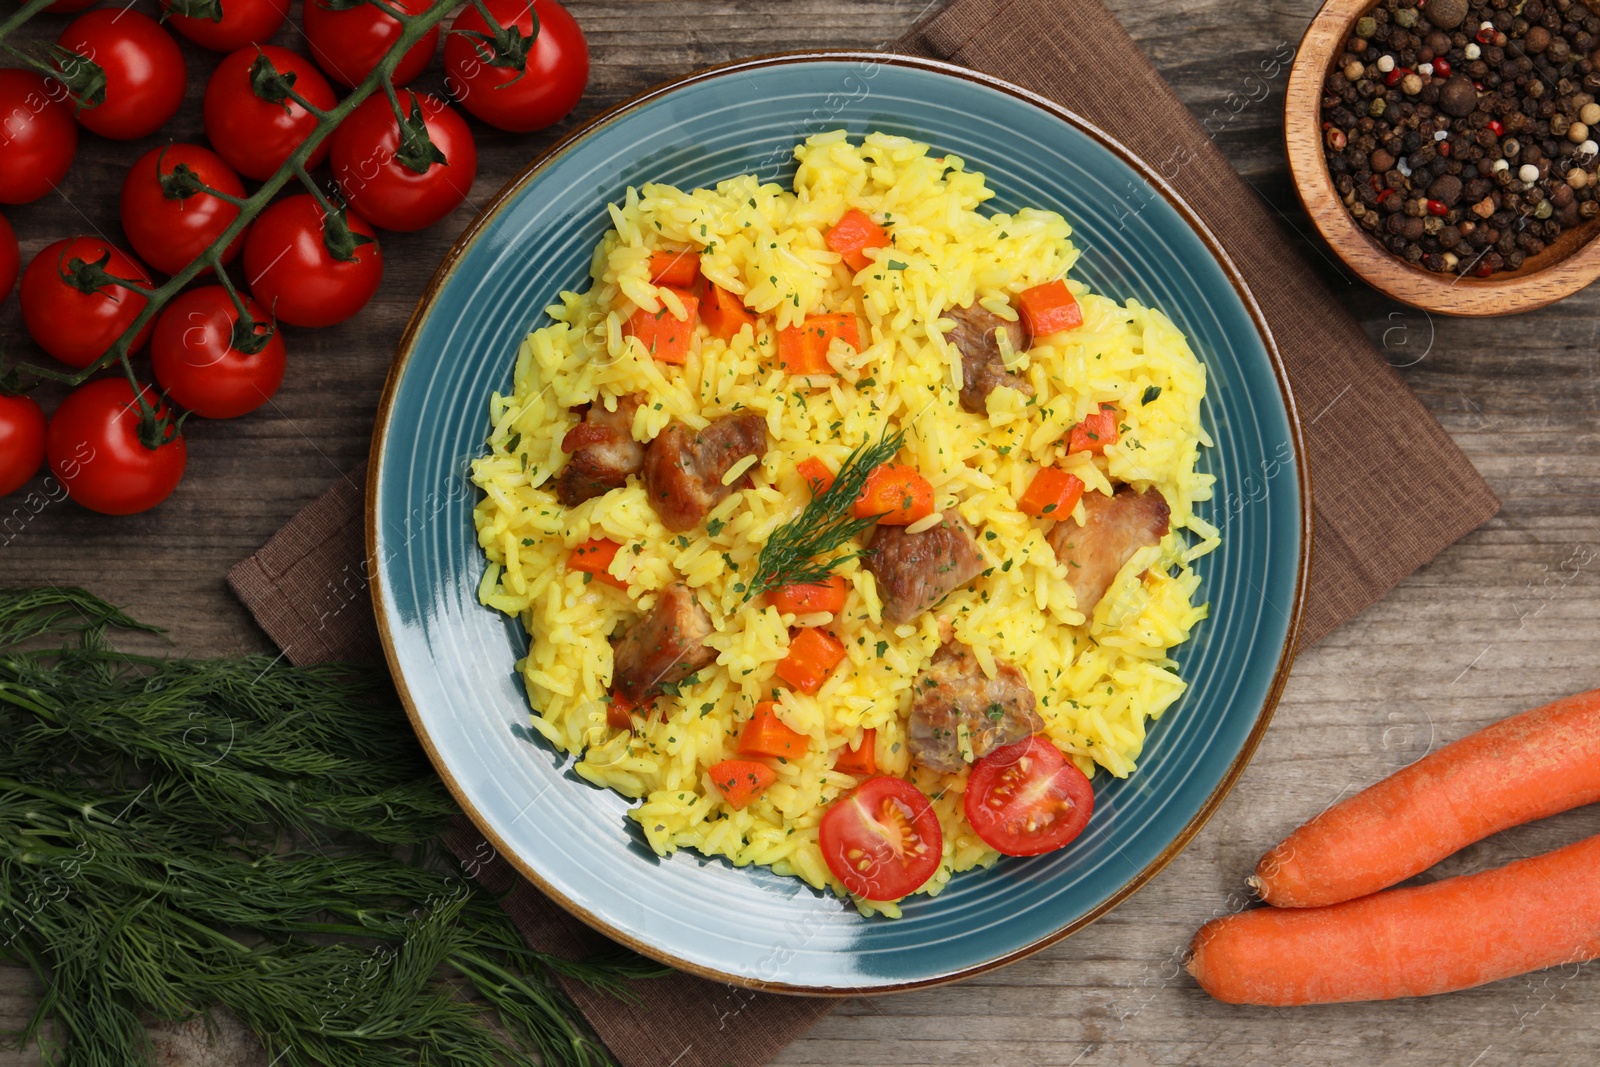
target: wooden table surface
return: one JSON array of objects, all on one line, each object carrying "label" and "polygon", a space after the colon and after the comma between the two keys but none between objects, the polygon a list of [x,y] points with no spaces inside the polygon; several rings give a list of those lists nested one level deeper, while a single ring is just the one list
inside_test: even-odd
[{"label": "wooden table surface", "polygon": [[[1133,899],[1089,929],[1017,965],[954,988],[846,1003],[776,1060],[785,1067],[930,1064],[1061,1065],[1509,1065],[1593,1064],[1600,1055],[1600,963],[1554,971],[1430,1000],[1285,1011],[1221,1006],[1199,991],[1178,964],[1197,925],[1243,904],[1243,879],[1263,849],[1338,797],[1483,724],[1556,696],[1600,685],[1600,521],[1599,293],[1583,293],[1544,311],[1489,323],[1440,319],[1390,303],[1332,270],[1315,253],[1284,268],[1321,270],[1505,502],[1500,516],[1447,551],[1373,608],[1300,657],[1264,743],[1232,795],[1187,850]],[[170,630],[178,650],[208,656],[270,647],[224,584],[224,573],[362,457],[392,347],[433,266],[472,213],[467,207],[425,234],[384,235],[387,275],[375,303],[341,328],[288,331],[290,374],[273,406],[239,422],[189,422],[189,472],[174,498],[151,514],[113,521],[62,502],[0,516],[0,582],[81,584]],[[575,117],[581,119],[645,87],[694,68],[750,54],[812,46],[879,47],[936,5],[918,0],[572,0],[593,49],[593,82]],[[1112,0],[1112,7],[1198,119],[1252,91],[1258,61],[1299,40],[1316,0],[1181,0],[1168,4]],[[8,212],[27,256],[57,237],[96,229],[117,236],[115,192],[127,165],[145,148],[86,136],[61,194]],[[1310,233],[1288,186],[1281,142],[1282,75],[1267,96],[1220,124],[1219,147],[1297,230]],[[1600,831],[1600,810],[1584,810],[1505,834],[1448,860],[1438,873],[1473,871]],[[482,203],[554,136],[499,134],[477,125],[483,158],[472,200]],[[190,101],[164,135],[197,139],[200,88],[214,58],[191,48]],[[0,972],[0,1027],[28,1006],[24,974]],[[12,298],[0,310],[0,333],[12,354],[32,354]],[[247,1063],[224,1053],[186,1054],[172,1044],[167,1063]],[[0,1067],[38,1062],[33,1053],[0,1054]],[[443,78],[436,65],[418,84],[435,90]],[[41,19],[53,36],[64,20]]]}]

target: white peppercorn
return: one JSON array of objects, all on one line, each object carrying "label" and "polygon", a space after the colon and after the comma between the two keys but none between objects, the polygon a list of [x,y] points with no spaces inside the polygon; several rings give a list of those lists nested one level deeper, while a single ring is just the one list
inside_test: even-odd
[{"label": "white peppercorn", "polygon": [[1524,164],[1519,167],[1518,174],[1519,179],[1526,184],[1530,185],[1537,181],[1539,177],[1539,170],[1537,166],[1533,164]]},{"label": "white peppercorn", "polygon": [[1391,72],[1395,67],[1395,61],[1392,55],[1387,55],[1380,56],[1376,63],[1378,70],[1385,73]]}]

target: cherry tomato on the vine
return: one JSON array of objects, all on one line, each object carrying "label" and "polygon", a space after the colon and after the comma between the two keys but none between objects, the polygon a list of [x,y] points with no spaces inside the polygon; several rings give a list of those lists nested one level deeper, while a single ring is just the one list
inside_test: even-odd
[{"label": "cherry tomato on the vine", "polygon": [[0,304],[8,297],[17,280],[20,268],[20,250],[14,231],[4,216],[0,214]]},{"label": "cherry tomato on the vine", "polygon": [[[22,275],[20,295],[23,322],[30,335],[49,354],[72,367],[86,368],[108,350],[142,312],[147,302],[146,297],[117,283],[117,278],[147,287],[152,283],[143,265],[124,252],[96,237],[81,236],[54,242],[35,255]],[[130,354],[142,347],[154,325],[148,321],[129,346]]]},{"label": "cherry tomato on the vine", "polygon": [[78,387],[64,399],[49,422],[46,434],[46,453],[52,471],[63,484],[69,496],[88,509],[108,515],[127,515],[150,509],[165,500],[179,484],[186,464],[186,443],[169,409],[151,386],[141,386],[140,393],[155,417],[150,419],[139,407],[133,387],[124,377],[96,379]]},{"label": "cherry tomato on the vine", "polygon": [[260,304],[247,296],[243,299],[253,324],[239,330],[240,316],[225,287],[214,285],[191,290],[177,297],[161,312],[151,343],[151,362],[157,381],[173,401],[202,417],[216,419],[235,418],[257,409],[275,394],[284,377],[286,358],[282,335]]},{"label": "cherry tomato on the vine", "polygon": [[169,13],[168,24],[177,32],[200,46],[214,51],[230,53],[245,46],[269,41],[282,26],[289,13],[290,0],[161,0],[162,9]]},{"label": "cherry tomato on the vine", "polygon": [[[404,90],[397,95],[410,123],[419,113],[436,156],[415,145],[402,146],[401,128],[389,100],[378,94],[367,99],[346,118],[332,136],[331,163],[335,177],[349,204],[375,227],[395,231],[414,231],[433,225],[459,206],[470,192],[477,168],[476,143],[466,121],[443,101],[428,95]],[[420,174],[413,164],[422,166]]]},{"label": "cherry tomato on the vine", "polygon": [[[356,213],[346,211],[344,220],[349,232],[342,235],[338,226],[325,227],[324,211],[313,195],[299,194],[271,204],[255,221],[247,238],[243,256],[244,273],[253,295],[278,320],[299,326],[329,326],[348,319],[365,306],[377,290],[382,276],[382,255],[372,227]],[[329,241],[342,245],[337,254],[329,248]]]},{"label": "cherry tomato on the vine", "polygon": [[[253,83],[287,82],[292,74],[292,90],[319,109],[328,110],[337,104],[331,86],[308,58],[278,46],[243,47],[220,62],[207,85],[203,102],[204,129],[214,148],[240,175],[262,182],[271,176],[317,127],[317,117],[290,98],[268,88],[269,99],[258,95]],[[326,156],[329,144],[323,140],[306,161],[307,168],[318,166]],[[271,67],[280,77],[253,78],[252,71],[259,62]]]},{"label": "cherry tomato on the vine", "polygon": [[[486,0],[485,7],[505,31],[503,46],[491,42],[493,35],[476,6],[469,6],[456,19],[444,47],[447,89],[468,112],[496,127],[513,132],[528,132],[554,125],[576,106],[586,86],[589,72],[589,54],[585,36],[572,14],[553,0]],[[498,56],[509,56],[526,45],[525,71],[490,64]],[[532,42],[526,42],[537,16],[538,31]]]},{"label": "cherry tomato on the vine", "polygon": [[[182,105],[186,82],[186,67],[180,50],[172,36],[153,19],[128,7],[112,7],[89,11],[70,23],[57,40],[59,48],[97,64],[105,75],[103,98],[97,103],[89,98],[77,112],[77,120],[84,128],[111,139],[126,140],[148,136],[167,122]],[[77,60],[65,55],[56,59],[57,70],[68,71]]]},{"label": "cherry tomato on the vine", "polygon": [[0,68],[0,145],[0,203],[16,205],[27,203],[46,195],[65,178],[77,150],[79,129],[63,86],[32,71],[15,68]]},{"label": "cherry tomato on the vine", "polygon": [[[246,196],[242,182],[220,157],[208,149],[190,144],[172,144],[152,148],[133,165],[125,178],[120,195],[120,217],[124,231],[135,252],[150,266],[166,274],[177,274],[203,253],[238,217],[239,207],[197,188],[197,183],[237,198]],[[243,232],[222,251],[222,263],[231,262],[243,246]]]},{"label": "cherry tomato on the vine", "polygon": [[[302,20],[312,56],[332,80],[348,87],[355,87],[375,68],[403,32],[403,24],[378,6],[363,0],[305,0]],[[410,82],[428,65],[437,50],[440,30],[436,25],[409,49],[396,65],[391,76],[396,89]],[[390,0],[395,7],[411,15],[423,14],[431,6],[432,0]]]},{"label": "cherry tomato on the vine", "polygon": [[0,394],[0,495],[10,494],[28,482],[41,467],[45,457],[46,418],[39,404],[29,396]]},{"label": "cherry tomato on the vine", "polygon": [[1090,780],[1048,740],[1038,735],[988,753],[974,764],[964,795],[964,810],[971,827],[982,840],[1003,854],[1017,856],[1037,855],[1063,847],[1077,837],[1088,823],[1095,798]]},{"label": "cherry tomato on the vine", "polygon": [[943,838],[939,820],[927,797],[915,786],[899,778],[881,776],[870,778],[832,802],[818,824],[818,845],[829,868],[850,892],[870,900],[896,900],[920,888],[938,869],[943,853]]}]

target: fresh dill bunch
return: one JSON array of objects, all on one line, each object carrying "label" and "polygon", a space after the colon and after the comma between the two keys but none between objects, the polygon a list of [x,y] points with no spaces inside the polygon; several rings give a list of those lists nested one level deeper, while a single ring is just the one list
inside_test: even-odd
[{"label": "fresh dill bunch", "polygon": [[876,516],[856,518],[851,511],[873,469],[893,459],[905,442],[905,431],[887,432],[887,428],[876,442],[863,442],[847,456],[832,484],[812,498],[798,516],[772,533],[758,556],[755,573],[744,594],[745,601],[771,589],[790,584],[822,584],[830,578],[836,566],[859,554],[821,558],[876,524]]},{"label": "fresh dill bunch", "polygon": [[69,1067],[130,1067],[154,1061],[142,1019],[184,1020],[221,1005],[252,1029],[279,1067],[417,1067],[427,1064],[491,1067],[538,1058],[549,1067],[607,1067],[612,1061],[555,981],[566,975],[627,996],[624,980],[663,972],[635,955],[572,962],[529,950],[495,900],[460,873],[436,838],[455,809],[377,673],[349,666],[297,668],[260,657],[198,661],[128,655],[110,645],[110,629],[146,628],[87,593],[74,590],[0,590],[0,803],[0,957],[32,968],[44,992],[30,1020],[11,1036],[26,1042],[51,1020],[67,1042],[53,1062]]}]

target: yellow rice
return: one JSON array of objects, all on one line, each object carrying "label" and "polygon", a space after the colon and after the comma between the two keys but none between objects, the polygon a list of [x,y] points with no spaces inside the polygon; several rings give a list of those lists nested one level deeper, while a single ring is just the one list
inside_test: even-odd
[{"label": "yellow rice", "polygon": [[[940,643],[941,615],[989,671],[1000,658],[1027,675],[1051,739],[1086,772],[1133,773],[1148,728],[1185,690],[1168,654],[1206,614],[1190,562],[1218,545],[1217,531],[1191,511],[1212,494],[1212,477],[1195,472],[1207,375],[1182,334],[1160,311],[1095,295],[1069,277],[1086,321],[1017,357],[1035,397],[1002,387],[989,395],[987,418],[957,406],[962,360],[942,339],[944,310],[976,301],[1010,319],[1014,294],[1067,273],[1077,256],[1066,220],[1051,211],[981,212],[992,191],[961,160],[904,138],[871,133],[858,145],[836,131],[802,143],[793,191],[744,175],[694,192],[648,184],[608,208],[613,226],[595,250],[587,292],[564,292],[517,354],[512,395],[491,397],[489,452],[474,463],[479,541],[489,561],[479,590],[482,603],[519,618],[531,639],[522,670],[538,731],[557,749],[575,755],[582,778],[641,801],[631,813],[658,854],[684,847],[793,875],[847,897],[817,848],[817,824],[828,803],[857,780],[831,769],[837,751],[874,727],[880,768],[909,778],[932,797],[945,834],[944,864],[920,891],[937,894],[954,873],[996,861],[961,813],[965,778],[912,767],[904,743],[911,684]],[[763,542],[810,499],[795,464],[816,455],[836,469],[853,447],[878,437],[886,425],[909,432],[901,457],[933,482],[938,510],[955,505],[976,528],[991,572],[907,626],[883,625],[873,577],[855,560],[841,566],[851,592],[844,612],[830,624],[850,654],[815,697],[783,690],[779,717],[811,740],[805,758],[776,765],[779,780],[743,811],[728,807],[710,781],[708,767],[731,756],[756,701],[769,698],[794,619],[742,594]],[[731,495],[698,530],[677,536],[664,529],[637,482],[569,510],[556,502],[553,483],[573,406],[635,392],[649,395],[632,428],[645,441],[676,419],[697,428],[731,411],[765,415],[770,447],[752,469],[755,487]],[[1159,547],[1140,551],[1088,620],[1077,610],[1067,574],[1043,537],[1048,525],[1019,513],[1015,502],[1041,464],[1056,464],[1106,493],[1115,481],[1159,489],[1171,505],[1172,530]],[[649,726],[633,735],[605,724],[613,655],[608,639],[650,610],[660,589],[681,576],[713,617],[718,661],[678,694],[661,697]],[[686,366],[658,364],[623,329],[634,308],[678,310],[675,296],[649,283],[650,251],[686,245],[699,249],[702,273],[762,315],[761,329],[724,344],[702,329]],[[835,341],[836,378],[812,385],[776,369],[774,331],[811,314],[850,310],[866,324],[859,353]],[[852,206],[885,221],[895,241],[854,279],[822,236]],[[1123,434],[1102,456],[1065,455],[1064,434],[1103,401],[1119,405]],[[563,565],[572,547],[593,536],[623,543],[610,572],[629,583],[626,596]],[[865,912],[899,913],[894,904],[855,902]]]}]

